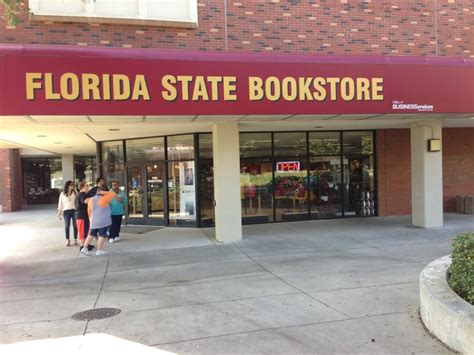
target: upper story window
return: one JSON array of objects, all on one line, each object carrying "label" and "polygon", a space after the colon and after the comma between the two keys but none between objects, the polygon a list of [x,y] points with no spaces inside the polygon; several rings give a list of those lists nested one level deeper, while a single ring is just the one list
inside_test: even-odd
[{"label": "upper story window", "polygon": [[49,20],[57,20],[83,22],[127,23],[135,23],[139,24],[145,22],[150,25],[181,27],[188,27],[193,28],[197,27],[197,0],[30,0],[29,5],[33,18]]}]

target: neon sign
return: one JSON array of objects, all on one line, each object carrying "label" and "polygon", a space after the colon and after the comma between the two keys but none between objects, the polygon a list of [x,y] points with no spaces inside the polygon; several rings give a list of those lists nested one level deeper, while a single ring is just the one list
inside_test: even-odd
[{"label": "neon sign", "polygon": [[288,161],[286,162],[277,162],[276,167],[276,171],[279,172],[299,172],[300,170],[300,162],[298,161]]}]

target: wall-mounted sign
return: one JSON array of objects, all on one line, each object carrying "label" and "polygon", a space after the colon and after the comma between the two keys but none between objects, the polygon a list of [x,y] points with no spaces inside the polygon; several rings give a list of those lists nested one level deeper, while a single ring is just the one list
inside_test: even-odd
[{"label": "wall-mounted sign", "polygon": [[428,142],[428,151],[431,152],[437,152],[441,151],[441,140],[439,139],[429,139]]},{"label": "wall-mounted sign", "polygon": [[474,60],[463,58],[436,58],[418,57],[282,55],[239,53],[205,53],[201,52],[104,48],[83,48],[25,45],[0,45],[0,115],[225,115],[330,114],[437,113],[474,113]]},{"label": "wall-mounted sign", "polygon": [[300,170],[300,162],[298,161],[286,161],[284,162],[277,162],[276,167],[276,171],[279,172],[299,172]]}]

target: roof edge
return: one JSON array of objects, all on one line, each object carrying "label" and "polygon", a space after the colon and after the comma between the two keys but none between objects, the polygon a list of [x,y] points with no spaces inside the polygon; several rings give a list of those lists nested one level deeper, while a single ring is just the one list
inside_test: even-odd
[{"label": "roof edge", "polygon": [[125,59],[164,60],[207,61],[236,62],[261,62],[284,63],[309,63],[332,64],[374,64],[407,65],[436,65],[459,66],[474,66],[474,59],[459,57],[410,56],[358,55],[330,55],[271,53],[237,52],[215,52],[193,51],[170,49],[115,48],[105,47],[89,47],[46,45],[0,44],[0,56],[38,56],[61,57],[95,57]]}]

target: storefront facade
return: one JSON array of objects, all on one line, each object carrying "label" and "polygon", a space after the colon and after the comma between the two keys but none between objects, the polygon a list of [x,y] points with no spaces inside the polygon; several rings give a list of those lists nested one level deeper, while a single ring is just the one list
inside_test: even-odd
[{"label": "storefront facade", "polygon": [[[451,211],[456,194],[474,194],[473,158],[474,124],[474,61],[468,9],[457,3],[433,9],[437,20],[436,37],[427,22],[434,14],[413,4],[426,17],[407,22],[413,12],[402,4],[354,7],[342,2],[333,7],[317,2],[234,4],[228,7],[214,1],[205,4],[189,1],[192,17],[179,25],[160,21],[161,28],[114,18],[111,24],[97,19],[87,24],[76,24],[91,15],[89,7],[65,26],[56,14],[45,13],[39,1],[30,20],[25,13],[23,17],[32,27],[20,23],[1,41],[17,45],[0,45],[1,82],[0,115],[5,123],[0,140],[57,151],[70,166],[74,155],[97,154],[97,172],[109,181],[118,180],[129,195],[128,223],[202,227],[214,224],[219,241],[240,241],[242,224],[402,214],[411,213],[416,226],[431,227],[443,225],[443,209]],[[43,136],[53,141],[51,136],[67,138],[69,146],[52,146],[36,138]],[[367,25],[347,29],[340,14]],[[75,36],[58,45],[58,29]],[[26,128],[23,136],[9,126],[18,122]],[[48,30],[48,39],[40,39],[31,31]],[[415,38],[402,43],[393,31]],[[89,42],[85,42],[85,32],[94,33]],[[454,20],[445,23],[442,12]],[[279,22],[285,17],[292,26]],[[52,23],[44,24],[48,15]]]},{"label": "storefront facade", "polygon": [[[239,134],[240,150],[240,192],[242,224],[336,218],[355,216],[377,216],[377,209],[375,184],[376,178],[374,140],[374,131],[300,131],[296,132],[247,132]],[[117,141],[100,142],[102,175],[108,182],[116,180],[121,182],[128,195],[128,222],[134,224],[174,225],[200,227],[214,225],[214,183],[212,141],[212,133],[198,133],[190,135],[179,135]]]}]

